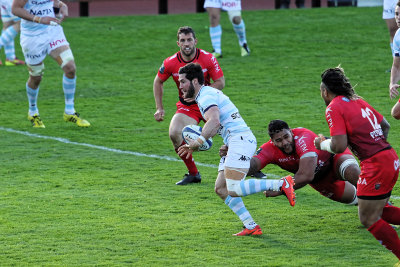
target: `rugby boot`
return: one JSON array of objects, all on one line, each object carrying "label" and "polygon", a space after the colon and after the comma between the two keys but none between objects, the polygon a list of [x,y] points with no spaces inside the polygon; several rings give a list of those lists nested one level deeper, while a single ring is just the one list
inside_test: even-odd
[{"label": "rugby boot", "polygon": [[235,236],[258,236],[262,235],[262,231],[259,225],[258,225],[253,229],[247,229],[246,227],[242,227],[245,228],[240,232],[232,235]]},{"label": "rugby boot", "polygon": [[71,122],[77,124],[77,126],[82,127],[89,127],[90,125],[90,123],[86,120],[81,118],[79,114],[75,112],[74,114],[68,114],[64,113],[63,117],[65,122]]},{"label": "rugby boot", "polygon": [[242,47],[241,48],[241,55],[242,57],[249,56],[250,54],[250,50],[247,44],[248,43],[244,43]]},{"label": "rugby boot", "polygon": [[5,66],[10,66],[25,65],[25,62],[17,58],[13,59],[15,60],[10,60],[6,59],[5,64]]},{"label": "rugby boot", "polygon": [[190,183],[201,183],[201,177],[200,173],[198,173],[195,175],[185,174],[182,180],[176,183],[176,185],[186,185]]},{"label": "rugby boot", "polygon": [[28,115],[28,120],[33,124],[31,125],[35,128],[45,128],[45,126],[40,117],[39,114],[35,114],[32,116],[29,115],[29,112]]},{"label": "rugby boot", "polygon": [[289,201],[290,205],[294,207],[296,198],[294,190],[294,182],[292,176],[289,175],[280,179],[284,181],[283,182],[281,189],[282,193],[286,196]]}]

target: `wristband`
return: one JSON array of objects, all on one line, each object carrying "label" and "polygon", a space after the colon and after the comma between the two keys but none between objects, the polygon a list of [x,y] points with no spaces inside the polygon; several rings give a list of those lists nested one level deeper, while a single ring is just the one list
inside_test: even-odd
[{"label": "wristband", "polygon": [[331,139],[327,139],[323,141],[320,144],[321,150],[324,150],[334,154],[336,154],[332,151],[331,146]]},{"label": "wristband", "polygon": [[42,18],[38,16],[34,16],[32,21],[36,23],[40,23],[41,19]]},{"label": "wristband", "polygon": [[[205,137],[201,135],[200,135],[197,140],[198,141],[200,145],[204,144],[206,141]],[[201,141],[199,141],[200,138]]]}]

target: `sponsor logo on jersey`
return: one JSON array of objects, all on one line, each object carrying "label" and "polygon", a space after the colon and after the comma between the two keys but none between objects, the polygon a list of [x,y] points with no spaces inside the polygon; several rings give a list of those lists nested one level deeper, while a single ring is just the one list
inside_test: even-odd
[{"label": "sponsor logo on jersey", "polygon": [[395,160],[394,163],[394,167],[395,171],[397,171],[399,167],[400,163],[399,159],[397,160]]},{"label": "sponsor logo on jersey", "polygon": [[278,161],[282,163],[285,162],[294,161],[297,159],[292,156],[289,156],[284,158],[279,158]]},{"label": "sponsor logo on jersey", "polygon": [[257,148],[256,155],[259,155],[261,153],[262,149],[261,146],[258,150]]},{"label": "sponsor logo on jersey", "polygon": [[367,182],[365,178],[361,178],[361,176],[358,181],[358,184],[363,185],[367,185]]},{"label": "sponsor logo on jersey", "polygon": [[306,142],[303,140],[307,138],[304,136],[302,136],[298,138],[297,142],[299,147],[302,151],[303,152],[309,151],[308,150],[308,148]]},{"label": "sponsor logo on jersey", "polygon": [[221,71],[220,70],[220,68],[216,58],[213,56],[211,58],[212,65],[213,63],[216,71],[217,72]]},{"label": "sponsor logo on jersey", "polygon": [[223,1],[222,3],[222,7],[229,7],[227,8],[237,7],[238,5],[239,4],[235,1],[231,1],[227,2]]},{"label": "sponsor logo on jersey", "polygon": [[31,9],[30,12],[30,14],[37,16],[42,16],[49,15],[53,14],[53,9],[48,9],[38,10],[36,11]]},{"label": "sponsor logo on jersey", "polygon": [[67,41],[64,39],[60,39],[62,40],[57,40],[49,43],[51,48],[55,47],[56,46],[65,42]]},{"label": "sponsor logo on jersey", "polygon": [[249,161],[252,159],[249,157],[244,155],[240,155],[242,156],[238,159],[241,161]]},{"label": "sponsor logo on jersey", "polygon": [[376,183],[375,186],[375,190],[379,190],[381,186],[381,184],[380,183]]},{"label": "sponsor logo on jersey", "polygon": [[350,102],[350,100],[346,97],[342,97],[342,100],[346,102]]},{"label": "sponsor logo on jersey", "polygon": [[241,114],[240,116],[239,112],[236,112],[231,114],[232,119],[236,119],[241,118]]},{"label": "sponsor logo on jersey", "polygon": [[331,116],[330,111],[332,111],[330,107],[329,106],[326,110],[326,119],[328,123],[329,128],[331,128],[333,125],[332,117]]},{"label": "sponsor logo on jersey", "polygon": [[165,68],[163,62],[160,68],[159,67],[159,72],[162,74],[164,74]]},{"label": "sponsor logo on jersey", "polygon": [[34,5],[41,5],[46,4],[52,2],[54,2],[54,0],[45,0],[43,1],[32,1],[31,3]]}]

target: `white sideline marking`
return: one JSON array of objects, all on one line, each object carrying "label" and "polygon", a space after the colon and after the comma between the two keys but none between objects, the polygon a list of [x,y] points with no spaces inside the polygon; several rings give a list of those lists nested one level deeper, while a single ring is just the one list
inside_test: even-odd
[{"label": "white sideline marking", "polygon": [[[54,140],[62,143],[75,145],[87,147],[117,153],[122,154],[135,155],[133,156],[152,158],[160,159],[177,162],[181,162],[181,159],[177,159],[172,157],[167,156],[163,156],[152,154],[147,154],[138,152],[115,149],[102,146],[95,145],[84,143],[80,143],[68,140],[68,139],[56,137],[40,135],[24,131],[14,130],[15,129],[5,128],[0,126],[0,130],[13,133],[17,133],[23,135],[37,138]],[[196,164],[200,166],[213,168],[217,168],[219,166],[212,164],[208,164],[196,162]]]},{"label": "white sideline marking", "polygon": [[[181,160],[167,156],[163,156],[152,154],[147,154],[138,152],[128,151],[110,148],[102,146],[95,145],[84,143],[80,143],[68,140],[69,139],[61,138],[57,137],[45,136],[24,131],[15,130],[10,128],[5,128],[0,126],[0,130],[8,132],[21,134],[27,136],[44,139],[48,139],[60,142],[67,144],[71,144],[75,145],[88,147],[102,150],[121,154],[125,154],[143,157],[162,159],[175,162],[180,162]],[[196,162],[196,164],[200,166],[214,168],[218,168],[218,166],[213,164],[208,164]],[[273,174],[267,174],[267,178],[280,178],[280,176]],[[396,196],[392,195],[390,199],[400,199],[400,196]]]}]

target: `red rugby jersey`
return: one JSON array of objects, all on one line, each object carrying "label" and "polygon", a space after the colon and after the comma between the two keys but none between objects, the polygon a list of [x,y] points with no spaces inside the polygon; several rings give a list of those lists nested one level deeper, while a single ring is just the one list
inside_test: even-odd
[{"label": "red rugby jersey", "polygon": [[209,86],[211,83],[211,79],[214,81],[222,77],[223,73],[216,58],[210,53],[196,47],[196,53],[194,58],[190,61],[185,61],[182,57],[180,51],[169,57],[164,60],[161,66],[158,71],[158,76],[162,81],[166,81],[172,74],[172,76],[177,86],[181,102],[183,101],[182,94],[181,90],[179,90],[179,82],[178,80],[179,76],[178,72],[180,68],[191,62],[198,63],[202,66],[205,79],[204,84]]},{"label": "red rugby jersey", "polygon": [[313,132],[305,128],[296,128],[292,129],[295,146],[295,151],[291,154],[286,154],[273,144],[274,143],[270,140],[259,148],[255,157],[259,159],[261,164],[262,169],[269,164],[273,164],[277,165],[283,169],[292,173],[297,173],[299,166],[299,161],[301,157],[308,153],[316,154],[318,158],[317,166],[315,172],[316,173],[320,172],[323,168],[324,171],[330,165],[330,161],[332,154],[326,151],[319,150],[315,148],[314,144],[314,140],[317,135]]},{"label": "red rugby jersey", "polygon": [[336,96],[326,108],[326,117],[330,130],[330,136],[347,134],[348,146],[361,161],[372,156],[378,152],[390,146],[383,134],[380,124],[384,117],[370,105],[362,99],[351,100],[343,96]]}]

